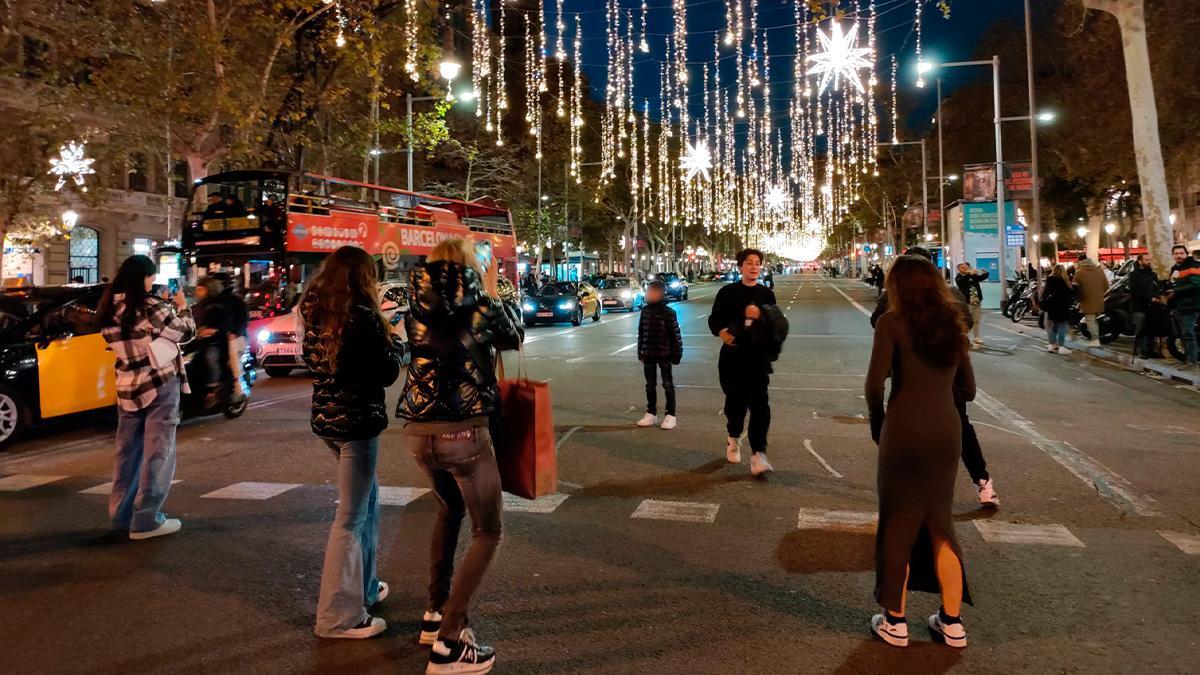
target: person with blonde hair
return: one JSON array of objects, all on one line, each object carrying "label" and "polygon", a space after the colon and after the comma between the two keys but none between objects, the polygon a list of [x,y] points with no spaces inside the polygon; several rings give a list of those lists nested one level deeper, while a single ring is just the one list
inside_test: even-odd
[{"label": "person with blonde hair", "polygon": [[370,638],[386,630],[386,621],[370,615],[366,609],[387,597],[388,585],[377,578],[376,561],[379,508],[376,469],[380,433],[388,426],[384,390],[398,379],[401,366],[401,347],[379,308],[376,263],[363,249],[345,245],[328,256],[300,300],[300,317],[303,329],[302,359],[313,374],[311,430],[326,443],[337,459],[339,499],[326,550],[314,633],[323,638]]},{"label": "person with blonde hair", "polygon": [[[499,396],[496,374],[496,351],[516,349],[523,340],[520,310],[514,298],[501,299],[498,266],[486,251],[461,238],[441,241],[422,264],[411,271],[408,293],[410,311],[405,320],[413,356],[397,408],[397,417],[404,419],[408,446],[417,463],[429,476],[440,506],[433,534],[428,605],[421,622],[420,643],[432,646],[427,673],[487,673],[495,664],[495,651],[478,642],[469,626],[469,606],[496,551],[501,537],[501,483],[488,422],[496,412]],[[456,573],[455,559],[462,520],[469,513],[472,527],[471,543]]]},{"label": "person with blonde hair", "polygon": [[1071,307],[1074,301],[1075,292],[1068,279],[1066,269],[1062,264],[1056,264],[1049,275],[1045,278],[1039,305],[1045,316],[1045,325],[1047,333],[1048,349],[1050,353],[1068,354],[1069,350],[1065,346],[1065,340],[1069,323]]}]

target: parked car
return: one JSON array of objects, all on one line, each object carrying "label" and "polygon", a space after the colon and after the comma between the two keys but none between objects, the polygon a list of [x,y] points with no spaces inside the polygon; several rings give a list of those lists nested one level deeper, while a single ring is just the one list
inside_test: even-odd
[{"label": "parked car", "polygon": [[[257,359],[270,377],[287,377],[293,370],[304,368],[300,353],[299,338],[299,310],[298,305],[289,313],[276,316],[260,326],[254,337],[258,346]],[[408,313],[407,286],[399,282],[382,282],[378,287],[383,313],[391,325],[400,327],[404,358],[408,357],[408,341],[404,329],[404,316]]]},{"label": "parked car", "polygon": [[602,312],[599,291],[586,282],[553,282],[543,286],[536,294],[526,296],[522,302],[523,319],[526,326],[532,326],[539,323],[554,323],[569,322],[576,326],[580,325],[586,317],[591,317],[593,321],[599,321]]},{"label": "parked car", "polygon": [[645,304],[644,290],[635,279],[628,277],[608,277],[602,281],[599,287],[601,302],[603,309],[611,311],[620,310],[633,311],[638,310]]}]

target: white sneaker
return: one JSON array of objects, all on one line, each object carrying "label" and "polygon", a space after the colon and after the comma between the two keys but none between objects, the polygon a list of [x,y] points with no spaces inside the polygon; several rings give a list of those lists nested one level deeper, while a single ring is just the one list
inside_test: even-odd
[{"label": "white sneaker", "polygon": [[1051,353],[1058,353],[1059,349],[1057,345],[1049,345],[1048,348],[1048,352]]},{"label": "white sneaker", "polygon": [[765,473],[773,472],[773,468],[767,459],[765,454],[760,452],[756,452],[751,454],[750,467],[752,475],[757,476],[761,475]]},{"label": "white sneaker", "polygon": [[1058,353],[1062,355],[1070,355],[1072,351],[1068,348],[1064,346],[1060,346],[1058,349]]},{"label": "white sneaker", "polygon": [[390,590],[389,586],[386,582],[380,581],[378,583],[378,590],[377,597],[375,604],[381,603],[388,597]]},{"label": "white sneaker", "polygon": [[132,531],[129,534],[130,540],[143,540],[172,534],[178,532],[181,528],[181,519],[168,518],[155,529],[151,530],[138,532]]},{"label": "white sneaker", "polygon": [[940,611],[929,618],[929,627],[935,638],[938,638],[948,646],[961,649],[967,647],[967,637],[965,629],[961,621],[956,623],[947,623],[943,622]]},{"label": "white sneaker", "polygon": [[999,500],[994,489],[994,482],[990,478],[977,482],[976,487],[980,505],[987,508],[997,508],[999,505]]},{"label": "white sneaker", "polygon": [[665,430],[672,430],[676,428],[677,424],[677,418],[673,415],[666,415],[662,423],[661,428]]},{"label": "white sneaker", "polygon": [[877,614],[872,617],[871,624],[871,630],[874,635],[888,644],[897,647],[907,647],[909,642],[908,626],[906,622],[896,623],[892,623],[886,618],[884,614]]},{"label": "white sneaker", "polygon": [[727,462],[733,464],[740,464],[741,460],[740,446],[741,442],[741,438],[728,438],[727,445]]},{"label": "white sneaker", "polygon": [[982,338],[975,338],[974,341],[974,345],[977,346],[983,346],[984,342]]},{"label": "white sneaker", "polygon": [[1086,344],[1090,347],[1102,347],[1102,343],[1098,340],[1095,339],[1091,340]]},{"label": "white sneaker", "polygon": [[657,424],[657,416],[649,413],[646,413],[637,423],[637,427],[648,427],[653,426]]}]

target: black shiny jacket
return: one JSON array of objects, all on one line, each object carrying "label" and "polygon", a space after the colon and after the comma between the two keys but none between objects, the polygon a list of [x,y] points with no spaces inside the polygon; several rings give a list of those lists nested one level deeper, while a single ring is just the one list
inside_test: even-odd
[{"label": "black shiny jacket", "polygon": [[418,422],[462,421],[473,417],[488,416],[495,412],[498,394],[495,372],[495,351],[516,349],[524,339],[520,310],[515,299],[497,300],[484,293],[480,279],[473,269],[443,260],[418,266],[411,273],[408,291],[409,311],[406,324],[412,358],[396,413],[397,417]]},{"label": "black shiny jacket", "polygon": [[355,305],[344,328],[336,365],[332,372],[315,357],[320,329],[320,317],[313,316],[317,298],[311,293],[304,297],[300,310],[304,330],[302,358],[313,373],[313,391],[311,428],[318,437],[335,440],[360,440],[378,436],[388,425],[384,390],[398,379],[401,366],[402,351],[398,341],[380,322],[374,311],[365,305]]}]

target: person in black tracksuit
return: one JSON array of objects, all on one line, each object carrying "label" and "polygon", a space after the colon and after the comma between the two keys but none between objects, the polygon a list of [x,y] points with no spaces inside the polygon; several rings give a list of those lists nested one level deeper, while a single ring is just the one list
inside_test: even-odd
[{"label": "person in black tracksuit", "polygon": [[676,314],[667,304],[665,298],[665,284],[657,279],[649,284],[646,295],[646,304],[643,308],[639,321],[638,336],[638,357],[644,366],[644,373],[646,381],[647,405],[646,413],[637,425],[643,427],[648,427],[657,423],[657,374],[661,372],[666,401],[665,415],[661,428],[668,430],[676,428],[676,397],[671,366],[680,364],[682,356],[682,338]]},{"label": "person in black tracksuit", "polygon": [[776,301],[774,292],[757,282],[763,267],[763,253],[753,249],[745,249],[736,256],[742,276],[740,281],[725,286],[717,293],[708,321],[711,332],[723,340],[718,366],[721,387],[726,397],[725,408],[728,435],[727,460],[731,463],[741,463],[740,438],[749,412],[748,436],[752,452],[751,471],[756,475],[774,470],[766,460],[767,438],[771,417],[768,393],[773,348],[777,352],[775,334],[763,308],[774,308]]}]

